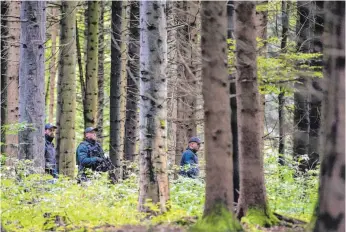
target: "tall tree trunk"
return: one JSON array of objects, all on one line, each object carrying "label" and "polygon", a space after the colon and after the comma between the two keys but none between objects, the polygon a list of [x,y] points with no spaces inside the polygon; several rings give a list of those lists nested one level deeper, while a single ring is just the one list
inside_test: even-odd
[{"label": "tall tree trunk", "polygon": [[[256,10],[256,18],[255,22],[256,30],[256,37],[260,39],[263,45],[257,48],[258,50],[258,55],[265,57],[266,57],[267,45],[267,28],[268,14],[268,10],[266,6],[264,10]],[[261,141],[260,146],[261,156],[265,155],[264,154],[264,138],[263,140],[264,133],[265,127],[264,129],[265,113],[265,94],[259,94],[260,98],[260,130]],[[262,1],[255,4],[259,7],[261,6],[265,6],[268,4],[268,1]]]},{"label": "tall tree trunk", "polygon": [[[235,73],[230,73],[230,103],[231,113],[230,111],[231,119],[232,142],[233,168],[233,192],[234,202],[238,202],[240,185],[239,178],[239,163],[238,140],[237,116],[236,91],[236,86],[235,82],[236,77]],[[228,1],[227,9],[228,21],[228,28],[227,35],[229,39],[234,39],[233,35],[234,33],[234,1]]]},{"label": "tall tree trunk", "polygon": [[[18,90],[19,78],[19,62],[20,54],[19,56],[20,48],[20,19],[19,21],[21,2],[19,1],[12,1],[9,2],[7,28],[8,26],[8,37],[6,42],[7,46],[7,54],[6,85],[6,95],[7,105],[6,124],[14,124],[18,123],[19,115],[18,106],[19,108],[19,94]],[[18,156],[18,134],[6,134],[6,153],[8,157],[17,158]],[[9,164],[12,162],[9,160]]]},{"label": "tall tree trunk", "polygon": [[[167,136],[168,154],[168,159],[169,169],[173,168],[177,161],[176,156],[176,131],[177,127],[176,123],[177,113],[177,94],[176,90],[177,82],[177,64],[176,60],[177,56],[177,48],[176,50],[177,42],[176,35],[178,30],[171,30],[173,29],[167,31],[167,49],[168,53],[167,55],[168,59],[167,64],[167,93],[168,97],[167,102],[167,115],[168,119],[167,124],[167,130],[168,138]],[[177,9],[176,5],[177,3],[172,1],[168,1],[167,4],[166,14],[167,16],[167,28],[174,28],[180,23],[176,20],[178,16],[175,12]],[[174,174],[174,178],[178,179],[178,174],[176,171]]]},{"label": "tall tree trunk", "polygon": [[126,111],[125,134],[125,146],[124,151],[126,160],[134,161],[135,157],[136,149],[137,132],[138,120],[137,112],[138,108],[138,88],[137,84],[139,83],[139,34],[140,36],[139,27],[139,2],[135,1],[130,1],[131,6],[130,27],[130,37],[128,53],[129,59],[128,63],[129,71],[127,77],[127,94]]},{"label": "tall tree trunk", "polygon": [[264,181],[263,158],[261,148],[262,133],[260,124],[263,123],[261,116],[260,96],[258,90],[257,78],[256,49],[256,33],[253,29],[255,26],[255,2],[235,2],[235,26],[236,48],[237,53],[236,57],[237,77],[236,83],[237,93],[238,119],[240,175],[240,194],[237,211],[238,219],[256,211],[259,216],[263,218],[263,222],[267,224],[272,224],[271,217],[268,207],[268,203],[266,197],[266,190]]},{"label": "tall tree trunk", "polygon": [[345,149],[345,1],[332,1],[326,3],[324,8],[326,13],[325,18],[324,30],[325,30],[323,49],[324,49],[324,78],[323,107],[322,111],[323,117],[323,132],[321,135],[321,154],[323,154],[320,176],[319,201],[319,207],[317,213],[317,219],[314,230],[315,232],[330,231],[340,232],[345,231]]},{"label": "tall tree trunk", "polygon": [[76,56],[76,46],[75,42],[76,30],[76,8],[77,2],[73,1],[62,1],[61,11],[62,15],[60,23],[61,24],[60,35],[60,44],[65,45],[61,49],[59,60],[58,94],[57,111],[57,124],[58,128],[57,143],[57,160],[59,160],[59,173],[72,177],[73,177],[76,163],[75,156],[75,130],[76,108],[76,76],[75,72]]},{"label": "tall tree trunk", "polygon": [[[285,125],[285,110],[284,112],[285,104],[285,92],[283,88],[279,87],[280,88],[280,92],[278,95],[278,106],[279,128],[279,145],[278,154],[279,152],[278,162],[279,164],[284,165],[285,161],[284,157],[285,149],[285,133],[284,129]],[[289,24],[289,10],[290,2],[282,0],[282,25],[281,46],[281,53],[285,53],[287,49],[286,50],[287,43]]]},{"label": "tall tree trunk", "polygon": [[45,102],[44,73],[45,69],[44,60],[44,48],[46,28],[46,2],[34,1],[23,1],[21,8],[21,33],[20,38],[21,44],[20,48],[19,93],[19,122],[30,124],[19,132],[19,157],[22,159],[28,159],[33,160],[34,164],[38,172],[44,172],[45,161],[44,156],[44,149],[45,143],[44,136]]},{"label": "tall tree trunk", "polygon": [[[319,158],[319,134],[321,119],[321,109],[322,101],[321,97],[319,93],[322,89],[321,88],[321,79],[314,77],[312,80],[311,93],[310,110],[309,119],[310,123],[309,144],[309,159],[308,163],[310,168],[315,168],[318,162]],[[324,19],[322,13],[324,8],[323,7],[324,1],[314,1],[314,10],[313,8],[314,16],[314,27],[312,47],[312,52],[317,53],[322,53],[323,49],[322,43],[322,39]],[[323,64],[322,57],[311,61],[311,65],[314,66],[321,67]]]},{"label": "tall tree trunk", "polygon": [[[120,149],[120,132],[120,100],[119,94],[120,90],[121,68],[121,52],[120,48],[121,38],[121,29],[122,1],[112,1],[112,22],[111,45],[111,62],[110,97],[110,157],[113,163],[119,171],[122,162],[122,157],[118,152]],[[117,174],[119,179],[122,177],[118,176],[123,172],[119,172]]]},{"label": "tall tree trunk", "polygon": [[103,115],[104,109],[103,111],[104,105],[104,17],[105,3],[104,1],[100,1],[100,8],[99,29],[99,36],[98,34],[99,43],[98,58],[99,56],[98,65],[98,101],[97,122],[97,129],[98,127],[97,137],[101,145],[102,145],[103,141]]},{"label": "tall tree trunk", "polygon": [[[49,95],[50,93],[49,102],[50,100],[49,107],[49,122],[54,122],[54,105],[55,101],[56,77],[56,38],[58,31],[58,25],[57,23],[53,23],[51,30],[51,34],[52,48],[51,47],[52,54],[50,66],[50,78]],[[57,10],[54,6],[52,9],[52,16],[55,20],[57,16]]]},{"label": "tall tree trunk", "polygon": [[[1,91],[1,96],[0,100],[1,106],[0,118],[1,122],[1,129],[6,124],[5,120],[7,107],[6,106],[6,81],[7,57],[6,40],[5,38],[8,34],[6,17],[2,17],[7,14],[8,14],[8,2],[4,2],[0,1],[1,9],[1,18],[0,16],[1,22],[1,54],[1,79],[0,77],[1,83],[0,89]],[[6,143],[5,138],[5,130],[1,130],[0,135],[0,141],[4,144]],[[0,146],[1,151],[0,152],[3,153],[5,152],[5,146]]]},{"label": "tall tree trunk", "polygon": [[[295,86],[296,90],[294,94],[295,109],[294,112],[294,126],[296,127],[294,135],[293,154],[295,158],[299,159],[300,156],[304,155],[309,153],[308,149],[309,147],[310,119],[309,121],[309,92],[307,87],[310,81],[307,77],[301,76],[298,80],[302,83],[296,83]],[[310,38],[312,29],[311,28],[311,18],[311,2],[303,1],[297,1],[298,13],[297,30],[298,40],[297,44],[298,48],[298,52],[308,53],[311,48],[311,42]],[[308,163],[303,161],[299,166],[302,171],[308,169]]]},{"label": "tall tree trunk", "polygon": [[231,129],[230,120],[229,86],[228,81],[227,54],[227,10],[225,2],[216,2],[202,1],[202,8],[201,17],[202,25],[201,38],[202,60],[203,95],[204,105],[205,128],[206,166],[206,196],[204,214],[206,216],[219,213],[221,207],[229,212],[233,211],[233,187],[232,174],[233,170],[231,149],[232,149]]},{"label": "tall tree trunk", "polygon": [[126,91],[127,85],[127,71],[128,63],[127,65],[128,59],[127,60],[128,52],[128,47],[129,27],[130,19],[129,21],[130,12],[129,14],[130,6],[128,1],[124,1],[122,5],[121,26],[121,43],[120,47],[121,57],[121,70],[119,86],[117,93],[117,98],[119,101],[119,108],[117,111],[117,117],[118,115],[117,121],[119,124],[119,132],[118,136],[119,138],[119,142],[116,146],[117,162],[118,162],[116,166],[119,168],[119,178],[123,179],[123,164],[125,144],[125,131],[126,111],[127,89]]},{"label": "tall tree trunk", "polygon": [[140,3],[140,106],[140,156],[139,211],[150,211],[145,205],[147,200],[151,200],[154,204],[159,204],[161,213],[167,211],[167,202],[169,199],[169,189],[168,184],[166,142],[167,134],[166,135],[167,103],[167,81],[166,77],[167,55],[167,27],[165,10],[166,6],[166,1],[144,1]]},{"label": "tall tree trunk", "polygon": [[80,37],[78,25],[77,21],[77,19],[75,24],[76,32],[76,46],[77,58],[79,74],[79,78],[80,82],[82,99],[83,107],[83,114],[84,116],[84,112],[85,98],[85,88],[86,88],[84,80],[84,76],[82,60],[82,55],[80,41]]},{"label": "tall tree trunk", "polygon": [[86,90],[85,94],[84,117],[84,121],[85,127],[95,127],[97,122],[97,114],[98,104],[97,106],[98,90],[97,78],[98,72],[98,38],[99,4],[101,4],[97,1],[88,1],[88,25],[87,48],[86,73],[85,78]]},{"label": "tall tree trunk", "polygon": [[177,2],[177,6],[180,10],[178,16],[185,25],[177,30],[177,47],[178,55],[176,60],[177,64],[178,83],[177,90],[177,109],[176,134],[176,155],[175,159],[176,165],[180,164],[182,153],[186,148],[187,142],[191,136],[196,136],[197,131],[196,114],[196,108],[197,94],[195,91],[197,82],[197,52],[196,50],[198,46],[197,33],[197,26],[199,6],[197,1],[182,1]]}]

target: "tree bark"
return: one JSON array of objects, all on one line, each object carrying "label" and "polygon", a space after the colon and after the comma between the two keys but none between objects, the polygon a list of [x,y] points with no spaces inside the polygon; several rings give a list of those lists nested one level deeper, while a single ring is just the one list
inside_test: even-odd
[{"label": "tree bark", "polygon": [[38,172],[44,172],[45,161],[44,154],[44,149],[45,143],[44,136],[45,102],[44,73],[45,69],[44,60],[44,48],[46,28],[46,2],[34,1],[23,1],[21,9],[21,32],[20,39],[21,45],[20,49],[19,82],[19,122],[28,124],[23,130],[19,132],[19,157],[22,159],[28,159],[32,160]]},{"label": "tree bark", "polygon": [[61,11],[62,15],[60,23],[61,24],[60,35],[60,44],[65,45],[59,49],[61,49],[59,60],[58,94],[57,111],[57,124],[58,128],[57,139],[57,160],[59,160],[59,173],[72,177],[74,177],[74,172],[76,163],[75,156],[75,131],[76,109],[76,75],[75,71],[76,59],[76,8],[77,2],[73,1],[62,1]]},{"label": "tree bark", "polygon": [[[318,163],[319,159],[319,133],[321,125],[321,111],[322,99],[319,93],[322,90],[321,85],[321,78],[312,77],[311,95],[310,108],[309,119],[310,123],[309,144],[309,168],[315,168]],[[312,52],[317,53],[322,53],[323,51],[322,39],[324,19],[323,14],[323,8],[324,1],[314,1],[314,20],[315,18],[313,37],[312,48]],[[323,58],[319,58],[311,61],[311,66],[323,66]]]},{"label": "tree bark", "polygon": [[140,37],[140,127],[140,166],[139,211],[149,211],[148,207],[144,205],[149,199],[155,204],[159,204],[160,212],[164,212],[168,209],[166,204],[169,199],[169,192],[167,168],[167,155],[166,151],[167,147],[166,140],[167,136],[166,131],[167,107],[167,81],[166,77],[167,55],[167,27],[165,10],[166,6],[166,1],[144,1],[140,3],[140,28],[141,32]]},{"label": "tree bark", "polygon": [[[284,152],[285,154],[285,129],[284,131],[285,123],[285,93],[284,89],[280,86],[280,92],[278,96],[278,106],[279,128],[279,145],[278,154],[279,152],[278,162],[281,166],[285,164]],[[287,43],[289,24],[289,9],[290,3],[287,1],[282,0],[282,25],[281,46],[281,52],[284,53],[286,52],[287,48],[286,49]]]},{"label": "tree bark", "polygon": [[[230,95],[230,104],[231,112],[230,110],[231,118],[232,143],[233,167],[233,192],[234,202],[238,202],[240,185],[239,174],[239,162],[238,139],[237,116],[236,90],[236,86],[235,81],[236,81],[236,77],[235,73],[230,73],[230,90],[229,88]],[[228,19],[228,28],[227,35],[229,39],[234,39],[233,34],[234,36],[234,1],[228,1],[227,9]]]},{"label": "tree bark", "polygon": [[263,122],[261,115],[260,96],[258,90],[257,78],[256,49],[256,31],[252,30],[255,28],[255,2],[235,2],[235,18],[236,56],[237,78],[236,82],[237,94],[238,118],[240,175],[240,196],[238,202],[238,206],[237,213],[239,218],[246,216],[250,210],[258,210],[262,213],[264,217],[269,217],[266,195],[266,190],[264,181],[263,158],[261,148],[262,135],[261,126]]},{"label": "tree bark", "polygon": [[345,1],[332,1],[330,2],[325,2],[325,21],[324,28],[325,32],[324,37],[324,77],[323,106],[322,110],[323,118],[323,132],[321,135],[321,149],[322,159],[320,177],[319,200],[319,207],[317,211],[317,218],[314,230],[315,232],[330,231],[341,232],[345,230],[345,139]]},{"label": "tree bark", "polygon": [[[18,90],[19,78],[20,38],[20,30],[21,28],[19,19],[20,15],[21,1],[11,1],[9,3],[7,16],[9,16],[9,21],[7,22],[8,32],[8,38],[6,41],[7,46],[6,75],[6,95],[7,105],[6,123],[7,125],[14,124],[18,123],[19,119],[19,94]],[[6,155],[10,158],[18,158],[18,133],[8,133],[5,138],[6,144]],[[12,164],[11,159],[8,159],[8,164]]]},{"label": "tree bark", "polygon": [[213,215],[221,207],[232,213],[233,207],[233,187],[232,174],[233,170],[232,159],[232,144],[230,118],[229,88],[228,79],[227,56],[227,17],[226,2],[216,2],[202,1],[202,8],[201,17],[202,25],[201,38],[202,60],[203,95],[204,105],[205,131],[205,145],[206,149],[205,153],[206,165],[206,192],[204,216]]},{"label": "tree bark", "polygon": [[[112,1],[112,22],[111,45],[111,69],[110,92],[110,157],[113,163],[116,167],[118,172],[121,167],[122,159],[122,155],[118,153],[121,144],[120,137],[121,130],[120,125],[120,98],[119,94],[120,90],[121,68],[121,49],[120,51],[122,20],[121,16],[122,14],[122,1]],[[122,178],[119,175],[123,173],[117,172],[118,178]]]},{"label": "tree bark", "polygon": [[101,145],[103,144],[103,127],[104,99],[104,46],[105,48],[104,39],[104,17],[105,3],[104,1],[100,1],[100,10],[99,27],[99,31],[98,35],[99,43],[98,58],[99,56],[98,65],[98,101],[97,122],[97,126],[98,130],[97,135],[98,140]]},{"label": "tree bark", "polygon": [[[8,2],[0,2],[1,8],[1,18],[0,16],[1,22],[1,54],[1,89],[0,87],[1,93],[1,99],[0,97],[1,109],[0,115],[1,127],[3,127],[6,123],[6,119],[5,121],[7,108],[6,103],[6,83],[7,57],[6,40],[5,38],[8,34],[7,25],[7,21],[5,17],[2,16],[8,14]],[[1,130],[0,135],[0,141],[4,144],[6,143],[5,138],[5,130]],[[1,151],[0,152],[3,153],[5,152],[5,146],[0,146]]]},{"label": "tree bark", "polygon": [[125,134],[125,146],[124,151],[126,160],[134,161],[136,154],[136,147],[138,119],[138,97],[139,71],[139,34],[140,36],[139,27],[139,2],[135,1],[131,1],[130,20],[130,36],[128,52],[129,59],[128,64],[129,71],[127,75],[127,94],[126,111]]},{"label": "tree bark", "polygon": [[[49,100],[49,122],[54,122],[54,111],[55,99],[56,79],[56,38],[58,31],[58,25],[57,23],[53,23],[51,30],[51,36],[52,46],[51,51],[52,53],[50,65],[50,73]],[[57,16],[57,10],[54,6],[52,9],[52,17],[55,19]]]},{"label": "tree bark", "polygon": [[[266,57],[267,53],[267,29],[268,15],[268,11],[266,7],[265,9],[261,10],[256,10],[256,18],[255,22],[256,30],[256,37],[260,39],[263,44],[263,45],[257,48],[258,50],[258,55],[265,57]],[[259,123],[260,127],[260,134],[261,138],[260,147],[261,155],[263,158],[264,152],[264,138],[263,140],[264,133],[265,127],[264,129],[265,113],[265,94],[260,94],[259,92],[260,100],[260,119]],[[266,5],[268,4],[268,1],[263,1],[261,2],[257,2],[256,4],[257,6]]]},{"label": "tree bark", "polygon": [[87,54],[86,69],[85,82],[86,86],[84,112],[84,121],[85,127],[95,127],[97,122],[97,114],[98,104],[97,106],[98,92],[97,76],[98,74],[98,38],[99,4],[101,4],[97,1],[88,1],[88,25],[87,48]]},{"label": "tree bark", "polygon": [[[293,148],[293,153],[294,157],[298,160],[300,156],[309,154],[309,132],[310,134],[309,101],[310,95],[307,87],[310,81],[307,77],[301,76],[299,79],[300,83],[295,83],[294,104],[295,104],[294,117],[294,126],[296,127],[294,135]],[[298,1],[297,4],[298,13],[297,30],[298,40],[297,44],[298,48],[298,52],[308,53],[311,48],[311,41],[310,39],[312,30],[310,21],[311,17],[311,3],[304,1]],[[301,171],[307,170],[309,168],[307,162],[302,161],[299,166]]]}]

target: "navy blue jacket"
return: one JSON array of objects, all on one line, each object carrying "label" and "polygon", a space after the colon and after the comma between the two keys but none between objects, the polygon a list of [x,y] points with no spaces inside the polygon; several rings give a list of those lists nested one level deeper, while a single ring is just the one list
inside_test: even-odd
[{"label": "navy blue jacket", "polygon": [[100,159],[104,159],[104,152],[101,146],[98,142],[91,140],[87,140],[87,139],[80,143],[81,144],[77,147],[76,156],[77,163],[79,166],[79,171],[85,170],[83,169],[85,168],[90,168],[94,171]]},{"label": "navy blue jacket", "polygon": [[187,148],[182,155],[182,158],[180,163],[181,169],[180,174],[184,176],[187,176],[193,178],[197,177],[199,173],[198,163],[198,159],[197,155],[195,151],[189,148]]},{"label": "navy blue jacket", "polygon": [[45,135],[45,171],[50,174],[54,177],[57,178],[58,173],[57,170],[56,155],[56,151],[53,143],[52,142],[53,138],[47,135]]}]

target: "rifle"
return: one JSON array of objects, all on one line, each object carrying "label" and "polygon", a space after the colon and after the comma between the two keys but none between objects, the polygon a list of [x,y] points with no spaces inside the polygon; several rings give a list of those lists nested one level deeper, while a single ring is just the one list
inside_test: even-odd
[{"label": "rifle", "polygon": [[107,172],[109,173],[109,179],[111,180],[112,184],[115,184],[117,182],[118,178],[116,176],[116,168],[111,161],[109,157],[104,157],[102,161],[98,163],[97,168],[96,166],[96,171]]}]

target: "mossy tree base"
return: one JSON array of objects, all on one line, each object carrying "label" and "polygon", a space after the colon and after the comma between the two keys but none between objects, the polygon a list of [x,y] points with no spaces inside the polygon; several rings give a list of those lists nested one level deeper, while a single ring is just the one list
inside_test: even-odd
[{"label": "mossy tree base", "polygon": [[227,210],[223,207],[215,207],[215,209],[213,212],[199,220],[196,224],[191,227],[188,231],[193,232],[207,232],[211,231],[220,232],[238,232],[243,231],[243,230],[239,222],[234,215]]},{"label": "mossy tree base", "polygon": [[248,209],[246,213],[246,216],[241,218],[241,223],[245,223],[249,225],[249,226],[254,225],[258,225],[262,227],[271,227],[279,224],[280,220],[269,210],[265,211],[260,209],[252,208],[253,209]]}]

